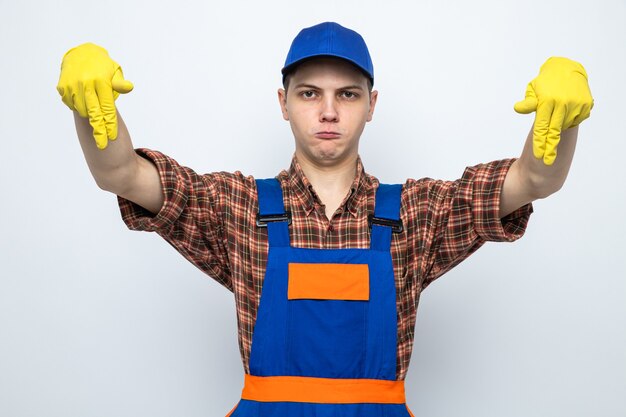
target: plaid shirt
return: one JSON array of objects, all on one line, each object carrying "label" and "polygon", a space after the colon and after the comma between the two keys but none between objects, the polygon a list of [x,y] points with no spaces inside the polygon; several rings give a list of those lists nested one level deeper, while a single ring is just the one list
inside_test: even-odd
[{"label": "plaid shirt", "polygon": [[[157,232],[197,267],[234,293],[238,320],[238,340],[245,372],[249,373],[249,361],[253,331],[263,283],[268,250],[267,229],[254,226],[258,205],[254,177],[222,172],[200,175],[159,152],[138,148],[138,153],[155,164],[159,172],[166,201],[157,216],[130,201],[118,197],[123,220],[130,229]],[[500,220],[499,215],[500,191],[513,158],[467,168],[460,180],[444,181],[429,179],[407,180],[403,187],[401,202],[401,217],[406,231],[393,235],[391,252],[393,261],[397,294],[398,341],[397,348],[397,379],[403,380],[407,372],[413,345],[417,306],[421,291],[434,280],[461,262],[487,241],[514,241],[523,235],[532,209],[530,203]],[[371,239],[366,215],[373,212],[378,180],[365,172],[359,158],[357,162],[357,174],[348,194],[332,218],[326,219],[325,209],[294,157],[290,169],[279,174],[285,206],[292,214],[291,243],[294,247],[331,249],[346,248],[368,248]]]}]

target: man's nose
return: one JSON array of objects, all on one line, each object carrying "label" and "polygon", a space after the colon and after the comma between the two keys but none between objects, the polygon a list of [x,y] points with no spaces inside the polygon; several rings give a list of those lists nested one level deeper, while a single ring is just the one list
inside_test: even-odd
[{"label": "man's nose", "polygon": [[338,116],[337,105],[336,101],[334,97],[326,97],[321,101],[320,118],[320,122],[337,122],[339,118]]}]

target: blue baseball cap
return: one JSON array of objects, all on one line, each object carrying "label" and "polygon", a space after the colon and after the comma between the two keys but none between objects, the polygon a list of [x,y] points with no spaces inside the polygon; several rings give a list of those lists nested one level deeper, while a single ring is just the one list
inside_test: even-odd
[{"label": "blue baseball cap", "polygon": [[320,56],[329,56],[341,58],[348,61],[356,66],[374,83],[374,74],[372,61],[365,41],[358,33],[333,22],[325,22],[301,30],[292,43],[282,70],[283,78],[299,64],[308,59]]}]

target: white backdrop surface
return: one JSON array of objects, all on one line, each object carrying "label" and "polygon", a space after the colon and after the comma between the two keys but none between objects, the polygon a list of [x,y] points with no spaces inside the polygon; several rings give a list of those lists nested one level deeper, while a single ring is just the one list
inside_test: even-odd
[{"label": "white backdrop surface", "polygon": [[626,416],[626,244],[623,104],[626,93],[626,4],[623,0],[433,1],[99,1],[0,1],[0,137],[2,141],[0,241],[0,417],[224,416],[238,400],[242,382],[232,295],[192,266],[156,235],[128,231],[120,219],[115,196],[99,190],[90,176],[75,135],[72,116],[55,91],[62,54],[71,47],[90,40],[107,48],[136,89],[117,101],[136,146],[161,150],[199,172],[235,170],[265,178],[288,166],[294,141],[275,101],[282,63],[292,39],[302,27],[331,19],[362,33],[374,59],[379,100],[373,122],[367,126],[360,145],[365,168],[385,182],[402,182],[408,177],[458,178],[466,165],[519,155],[533,117],[515,114],[512,107],[548,56],[567,56],[586,65],[595,102],[591,118],[581,125],[577,153],[566,186],[552,197],[537,202],[525,237],[512,244],[489,244],[427,289],[422,295],[416,328],[416,341],[407,384],[409,405],[417,416],[588,416],[621,417]]}]

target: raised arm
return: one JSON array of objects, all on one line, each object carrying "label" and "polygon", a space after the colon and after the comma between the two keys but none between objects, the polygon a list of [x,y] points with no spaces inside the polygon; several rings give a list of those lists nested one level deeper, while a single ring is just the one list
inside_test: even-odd
[{"label": "raised arm", "polygon": [[589,88],[586,71],[580,63],[562,57],[552,57],[543,64],[537,77],[528,84],[525,99],[515,104],[515,110],[519,113],[527,113],[536,112],[535,121],[527,139],[521,156],[511,167],[504,182],[500,200],[500,216],[503,217],[525,204],[550,195],[559,190],[564,184],[572,162],[578,134],[578,125],[589,117],[594,102]]},{"label": "raised arm", "polygon": [[552,165],[546,165],[542,160],[533,157],[533,129],[529,132],[520,158],[511,165],[504,182],[500,200],[500,217],[504,217],[527,203],[549,196],[560,189],[566,180],[574,155],[578,133],[578,125],[561,132],[561,141],[559,147],[559,154]]},{"label": "raised arm", "polygon": [[57,89],[63,101],[74,113],[75,124],[81,147],[90,170],[98,186],[136,203],[154,213],[159,211],[163,203],[162,187],[156,167],[150,162],[135,153],[128,130],[114,104],[120,93],[126,93],[132,90],[132,84],[124,79],[120,66],[110,58],[106,50],[94,44],[83,44],[68,51],[63,58],[59,82]]},{"label": "raised arm", "polygon": [[87,118],[82,118],[78,113],[74,111],[75,126],[82,150],[92,175],[100,188],[113,193],[133,202],[156,214],[162,206],[164,201],[162,187],[157,170],[153,163],[137,155],[132,144],[128,130],[118,110],[117,112],[118,126],[118,135],[116,140],[110,142],[106,148],[98,149],[94,141],[93,130]]}]

